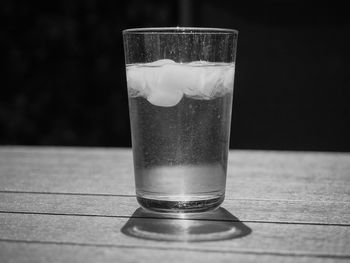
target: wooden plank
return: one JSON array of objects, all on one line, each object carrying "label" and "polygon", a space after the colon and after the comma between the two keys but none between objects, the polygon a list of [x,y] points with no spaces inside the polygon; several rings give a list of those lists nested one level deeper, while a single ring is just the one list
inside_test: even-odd
[{"label": "wooden plank", "polygon": [[[174,225],[181,229],[187,229],[192,225],[210,228],[210,221],[201,220],[184,220],[144,218],[142,219],[128,218],[137,206],[134,198],[117,196],[104,196],[100,194],[123,195],[133,195],[134,188],[133,183],[131,151],[127,149],[82,149],[0,147],[0,191],[50,192],[67,193],[81,193],[87,195],[68,195],[17,193],[6,192],[0,193],[0,210],[7,213],[0,213],[0,238],[7,247],[0,246],[0,256],[6,253],[22,254],[17,251],[25,251],[34,245],[38,247],[32,254],[34,259],[44,247],[55,247],[63,255],[63,248],[74,249],[68,253],[82,255],[81,248],[100,249],[98,255],[105,253],[119,257],[118,251],[133,248],[133,253],[123,252],[135,256],[124,259],[132,262],[144,257],[151,250],[165,253],[158,258],[163,259],[174,251],[174,255],[185,252],[195,254],[194,258],[203,257],[204,253],[233,256],[240,262],[245,262],[249,256],[255,263],[259,254],[259,261],[270,260],[288,262],[298,257],[297,262],[321,260],[350,260],[350,241],[349,212],[349,175],[350,159],[348,154],[235,151],[230,155],[227,197],[224,206],[247,225],[253,232],[245,237],[222,241],[215,241],[197,243],[163,242],[139,239],[124,235],[120,232],[123,227],[154,225]],[[204,219],[226,220],[228,218],[215,215]],[[221,221],[217,224],[232,224],[232,218],[226,222]],[[22,244],[24,248],[19,250],[16,246]],[[48,253],[41,254],[41,258],[46,258]],[[22,257],[30,258],[30,252]],[[75,215],[53,215],[58,213]],[[134,252],[135,248],[144,252]],[[233,260],[226,257],[222,260]]]},{"label": "wooden plank", "polygon": [[146,219],[131,219],[132,223],[126,218],[116,218],[81,216],[68,216],[20,214],[0,214],[0,232],[1,240],[47,242],[74,244],[97,246],[118,247],[123,246],[145,248],[170,249],[181,249],[195,251],[206,251],[228,253],[248,253],[278,255],[323,257],[332,257],[350,259],[350,227],[288,224],[245,223],[247,227],[253,230],[251,234],[240,238],[220,241],[196,242],[162,242],[131,237],[121,233],[122,227],[135,230],[145,231],[147,225],[153,224],[158,230],[166,229],[165,224],[173,230],[177,229],[185,236],[189,234],[185,231],[191,227],[197,228],[201,227],[208,230],[207,225],[212,222],[197,220]]},{"label": "wooden plank", "polygon": [[[0,147],[0,190],[11,191],[55,192],[66,193],[84,193],[107,194],[134,195],[134,185],[131,149],[95,149],[49,148]],[[329,201],[350,202],[350,154],[339,153],[281,152],[251,151],[230,151],[226,195],[228,199],[253,199],[311,201]]]},{"label": "wooden plank", "polygon": [[[104,216],[118,216],[129,217],[139,207],[135,197],[72,195],[40,194],[20,193],[0,193],[0,212],[15,212],[38,213],[63,214],[89,215]],[[350,203],[345,203],[290,201],[249,200],[239,200],[226,200],[222,206],[242,221],[278,222],[324,224],[337,224],[350,225]],[[226,219],[214,214],[215,219],[224,220]]]},{"label": "wooden plank", "polygon": [[344,259],[339,258],[319,257],[297,257],[285,255],[251,254],[229,253],[218,253],[206,251],[197,252],[179,249],[167,250],[163,250],[148,248],[122,247],[108,247],[82,246],[46,243],[26,243],[0,242],[0,262],[5,263],[15,262],[18,263],[39,263],[54,262],[58,263],[65,262],[77,262],[88,263],[103,262],[107,263],[124,262],[140,262],[140,258],[144,262],[167,262],[171,263],[176,262],[228,262],[253,263],[257,262],[266,263],[274,262],[294,263],[296,262],[305,263],[311,262],[316,263],[329,263],[344,262]]},{"label": "wooden plank", "polygon": [[134,185],[132,157],[130,149],[119,149],[115,150],[105,149],[86,149],[86,150],[70,148],[22,148],[12,147],[8,148],[0,147],[0,190],[38,191],[51,192],[93,193],[126,194],[134,194]]}]

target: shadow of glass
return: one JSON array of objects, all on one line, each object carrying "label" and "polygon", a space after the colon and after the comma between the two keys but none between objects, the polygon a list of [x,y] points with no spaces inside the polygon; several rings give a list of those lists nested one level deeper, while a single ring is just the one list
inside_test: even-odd
[{"label": "shadow of glass", "polygon": [[211,212],[192,214],[165,214],[155,213],[139,208],[138,208],[126,224],[122,227],[121,232],[128,236],[144,239],[160,241],[196,242],[225,240],[239,238],[249,235],[252,231],[251,229],[241,222],[233,215],[223,208],[219,208]]}]

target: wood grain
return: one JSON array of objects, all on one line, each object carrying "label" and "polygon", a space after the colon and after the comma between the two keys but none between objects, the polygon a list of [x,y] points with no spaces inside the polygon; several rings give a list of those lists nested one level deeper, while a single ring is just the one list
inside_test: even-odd
[{"label": "wood grain", "polygon": [[[44,215],[22,214],[0,214],[1,240],[7,240],[51,242],[85,244],[100,246],[114,246],[118,247],[127,246],[167,249],[174,248],[195,251],[201,251],[206,250],[226,253],[227,252],[279,254],[306,256],[327,256],[350,258],[350,228],[342,226],[331,226],[283,224],[246,223],[246,226],[252,229],[252,234],[242,238],[220,241],[213,241],[196,243],[180,242],[160,242],[130,237],[121,233],[121,229],[127,222],[129,218],[111,218],[105,217]],[[173,220],[170,224],[178,224],[178,228],[186,227],[190,224],[207,224],[207,221],[191,220]],[[168,219],[150,219],[141,219],[142,224],[155,220],[156,224],[164,225]]]},{"label": "wood grain", "polygon": [[[103,194],[134,195],[134,187],[133,168],[131,150],[127,149],[92,149],[80,150],[72,148],[37,148],[13,147],[6,148],[2,147],[0,151],[0,190],[14,191]],[[350,202],[350,154],[342,153],[278,152],[254,151],[230,151],[226,195],[226,199],[253,199],[315,201],[329,201]]]},{"label": "wood grain", "polygon": [[[61,214],[89,215],[102,216],[117,216],[130,217],[135,210],[139,207],[135,197],[74,195],[41,194],[21,193],[0,193],[0,212],[13,212]],[[327,202],[286,201],[255,200],[226,200],[222,206],[242,221],[259,222],[301,223],[308,224],[335,224],[350,225],[350,203],[340,202],[335,203]],[[226,220],[220,217],[216,220]]]},{"label": "wood grain", "polygon": [[[138,262],[141,258],[146,262],[160,260],[171,262],[297,262],[342,262],[350,260],[350,154],[340,153],[245,151],[231,151],[229,157],[226,199],[223,205],[231,216],[214,212],[185,219],[165,218],[161,216],[139,216],[135,210],[139,207],[135,199],[131,149],[119,149],[48,147],[0,147],[0,262],[88,262],[105,261]],[[238,238],[226,240],[199,242],[178,242],[146,240],[123,234],[121,229],[154,225],[162,230],[168,225],[185,232],[190,229],[210,229],[212,221],[220,227],[243,225],[252,232]]]},{"label": "wood grain", "polygon": [[249,254],[243,253],[218,253],[206,251],[186,251],[179,249],[168,250],[148,248],[124,247],[107,247],[85,246],[45,243],[9,242],[0,242],[0,262],[5,263],[15,262],[18,263],[41,263],[54,262],[58,263],[65,262],[75,262],[90,263],[103,262],[107,263],[126,262],[140,262],[140,258],[144,262],[167,262],[171,263],[180,262],[205,262],[256,263],[254,262],[268,263],[272,262],[277,263],[281,262],[288,263],[308,263],[306,262],[321,263],[343,262],[347,259],[323,257],[309,257],[305,256],[297,258],[293,256],[283,255]]}]

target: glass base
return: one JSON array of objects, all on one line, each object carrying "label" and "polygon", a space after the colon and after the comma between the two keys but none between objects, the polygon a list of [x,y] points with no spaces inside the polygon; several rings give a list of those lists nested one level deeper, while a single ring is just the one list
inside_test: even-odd
[{"label": "glass base", "polygon": [[137,197],[138,203],[145,209],[150,210],[155,212],[168,213],[193,213],[209,211],[213,210],[217,208],[221,205],[224,200],[224,196],[220,196],[215,198],[203,200],[185,201],[172,201],[160,200],[150,199],[142,197]]}]

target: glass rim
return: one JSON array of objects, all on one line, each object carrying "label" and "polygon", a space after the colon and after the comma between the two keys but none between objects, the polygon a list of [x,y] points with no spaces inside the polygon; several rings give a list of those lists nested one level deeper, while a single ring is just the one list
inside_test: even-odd
[{"label": "glass rim", "polygon": [[238,30],[232,29],[222,28],[200,27],[147,27],[143,28],[134,28],[126,29],[121,32],[124,34],[238,34]]}]

